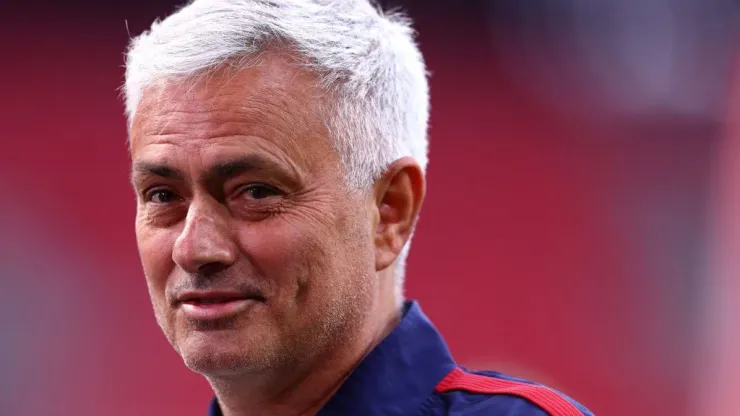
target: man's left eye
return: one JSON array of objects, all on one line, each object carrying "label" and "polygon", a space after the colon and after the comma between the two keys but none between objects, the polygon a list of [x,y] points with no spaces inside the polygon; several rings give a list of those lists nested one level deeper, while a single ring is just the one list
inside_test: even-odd
[{"label": "man's left eye", "polygon": [[273,196],[279,195],[281,193],[274,188],[263,184],[256,184],[245,187],[243,192],[253,199],[264,199]]}]

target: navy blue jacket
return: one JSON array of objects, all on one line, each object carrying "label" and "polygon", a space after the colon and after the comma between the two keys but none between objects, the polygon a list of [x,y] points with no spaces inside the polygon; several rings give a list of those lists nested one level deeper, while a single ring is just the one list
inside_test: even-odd
[{"label": "navy blue jacket", "polygon": [[[416,302],[406,302],[404,309],[404,316],[399,324],[360,364],[320,412],[317,416],[593,416],[586,408],[562,394],[543,386],[494,372],[473,372],[458,366],[453,359],[443,339]],[[215,398],[210,405],[209,416],[223,416]]]}]

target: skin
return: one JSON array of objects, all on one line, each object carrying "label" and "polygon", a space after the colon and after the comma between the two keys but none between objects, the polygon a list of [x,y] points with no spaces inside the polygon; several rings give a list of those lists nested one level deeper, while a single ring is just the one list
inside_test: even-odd
[{"label": "skin", "polygon": [[[393,281],[393,264],[413,229],[425,192],[424,175],[413,158],[397,159],[368,190],[352,190],[346,185],[341,165],[318,109],[327,95],[317,89],[315,76],[301,69],[285,54],[274,51],[265,54],[259,65],[243,70],[222,69],[199,81],[175,83],[145,91],[131,126],[132,181],[137,195],[136,238],[157,322],[187,366],[209,379],[225,415],[315,415],[367,353],[391,331],[400,317]],[[189,320],[177,298],[190,290],[237,291],[255,296],[245,309],[230,318],[208,321]]]}]

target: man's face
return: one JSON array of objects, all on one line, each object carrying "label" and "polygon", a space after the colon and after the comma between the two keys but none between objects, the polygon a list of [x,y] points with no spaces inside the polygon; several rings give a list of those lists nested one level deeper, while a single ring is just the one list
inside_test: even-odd
[{"label": "man's face", "polygon": [[294,67],[285,57],[269,53],[259,66],[237,72],[223,70],[200,81],[145,91],[132,126],[133,181],[138,197],[136,232],[139,250],[157,320],[171,343],[191,369],[207,375],[232,375],[290,365],[316,355],[352,335],[355,327],[362,324],[377,295],[373,241],[373,196],[369,193],[350,192],[344,183],[340,164],[318,112],[319,100],[314,77]]}]

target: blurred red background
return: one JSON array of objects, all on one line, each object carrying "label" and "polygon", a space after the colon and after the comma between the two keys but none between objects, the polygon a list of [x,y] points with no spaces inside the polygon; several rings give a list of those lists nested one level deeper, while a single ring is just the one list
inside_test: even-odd
[{"label": "blurred red background", "polygon": [[[502,3],[475,1],[450,3],[402,1],[415,21],[431,74],[432,107],[429,191],[409,262],[407,296],[417,299],[445,335],[457,359],[467,366],[492,368],[544,382],[580,400],[599,415],[677,415],[740,414],[740,404],[732,395],[738,385],[737,337],[732,323],[738,297],[733,249],[739,240],[733,217],[738,185],[736,130],[732,122],[731,78],[732,30],[698,33],[692,41],[706,61],[685,77],[695,83],[668,85],[664,102],[610,108],[609,92],[621,89],[605,77],[580,77],[578,55],[564,43],[555,52],[535,54],[531,46],[565,42],[566,37],[522,36],[523,29],[552,21]],[[79,0],[63,4],[43,3],[9,6],[2,14],[0,125],[0,277],[5,301],[0,304],[0,413],[7,415],[202,415],[212,393],[203,378],[187,370],[162,336],[151,311],[133,235],[134,196],[129,187],[125,123],[118,91],[123,79],[123,53],[128,37],[172,10],[172,2],[101,4]],[[621,91],[638,102],[643,90],[637,81]],[[736,14],[713,16],[732,29]],[[650,67],[650,54],[638,58]],[[697,106],[671,106],[681,100]]]}]

